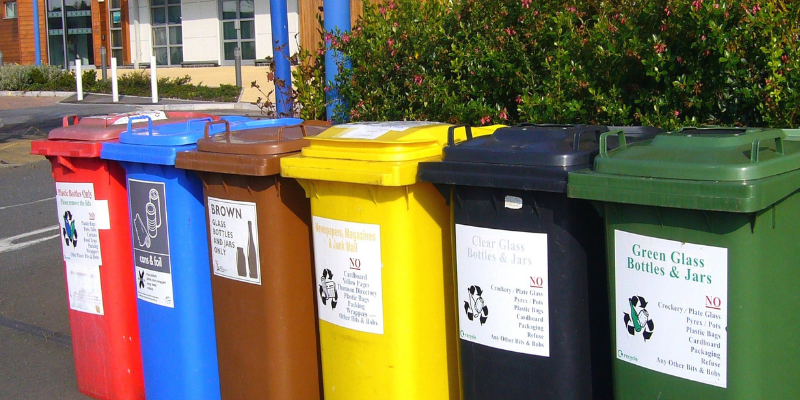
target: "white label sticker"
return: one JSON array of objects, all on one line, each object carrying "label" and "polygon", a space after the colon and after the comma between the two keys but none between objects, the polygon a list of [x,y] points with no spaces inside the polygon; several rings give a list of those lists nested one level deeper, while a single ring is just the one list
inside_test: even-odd
[{"label": "white label sticker", "polygon": [[165,183],[128,179],[128,185],[129,203],[133,244],[133,254],[136,273],[137,295],[141,300],[167,307],[174,308],[174,300],[171,267],[171,259],[166,201]]},{"label": "white label sticker", "polygon": [[548,279],[547,234],[500,230],[456,224],[455,229],[456,240],[457,282],[459,313],[459,335],[461,339],[495,348],[533,355],[549,357],[549,312]]},{"label": "white label sticker", "polygon": [[66,279],[69,303],[70,308],[74,310],[97,315],[104,315],[103,298],[101,286],[100,269],[99,265],[90,265],[68,261],[66,264]]},{"label": "white label sticker", "polygon": [[94,188],[92,183],[62,183],[56,182],[56,189],[57,210],[61,229],[63,256],[64,261],[71,262],[77,262],[89,265],[102,265],[102,258],[99,237]]},{"label": "white label sticker", "polygon": [[134,118],[134,123],[140,123],[147,122],[147,118],[142,117],[148,117],[151,121],[159,120],[163,120],[168,118],[164,111],[139,111],[137,112],[133,112],[115,115],[110,117],[118,117],[113,123],[113,125],[127,124],[131,118]]},{"label": "white label sticker", "polygon": [[110,218],[108,204],[108,200],[95,200],[95,217],[97,228],[101,230],[110,229]]},{"label": "white label sticker", "polygon": [[344,128],[349,130],[339,136],[340,138],[357,139],[363,139],[374,140],[390,131],[403,131],[412,128],[435,124],[435,123],[424,121],[395,121],[391,122],[354,123],[336,127],[339,128]]},{"label": "white label sticker", "polygon": [[505,208],[517,210],[517,209],[521,209],[523,205],[523,201],[520,197],[512,196],[505,196]]},{"label": "white label sticker", "polygon": [[666,374],[723,388],[727,388],[727,337],[728,249],[649,237],[615,230],[615,285],[616,295],[615,322],[617,354],[618,359]]},{"label": "white label sticker", "polygon": [[369,333],[383,334],[382,275],[380,225],[342,221],[312,216],[316,276],[318,288],[318,311],[320,319],[346,328]]},{"label": "white label sticker", "polygon": [[208,216],[210,224],[211,254],[213,273],[218,276],[239,281],[261,285],[261,280],[256,203],[237,201],[208,197]]}]

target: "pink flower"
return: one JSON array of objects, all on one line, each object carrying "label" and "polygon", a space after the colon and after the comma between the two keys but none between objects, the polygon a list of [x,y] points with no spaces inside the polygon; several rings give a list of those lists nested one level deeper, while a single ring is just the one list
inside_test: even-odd
[{"label": "pink flower", "polygon": [[714,9],[719,9],[720,5],[717,3],[718,4],[714,4]]},{"label": "pink flower", "polygon": [[491,118],[489,116],[485,116],[481,118],[480,122],[484,125],[490,122],[491,122]]},{"label": "pink flower", "polygon": [[382,6],[379,9],[380,14],[383,16],[387,15],[386,14],[386,8]]},{"label": "pink flower", "polygon": [[394,67],[396,71],[399,71],[400,70],[400,66],[397,64],[396,63]]},{"label": "pink flower", "polygon": [[677,62],[680,63],[682,62],[682,57],[678,56],[676,59]]},{"label": "pink flower", "polygon": [[350,37],[349,35],[345,33],[342,37],[342,41],[345,43],[349,43],[350,39]]},{"label": "pink flower", "polygon": [[331,33],[326,33],[324,36],[324,38],[325,42],[330,43],[331,43],[332,37],[333,37]]},{"label": "pink flower", "polygon": [[675,110],[674,112],[674,116],[677,117],[678,117],[680,113],[678,112],[680,111]]},{"label": "pink flower", "polygon": [[671,15],[671,11],[668,5],[664,10],[667,16]]},{"label": "pink flower", "polygon": [[522,97],[518,95],[516,99],[517,104],[521,104],[523,100],[522,101]]},{"label": "pink flower", "polygon": [[696,12],[702,6],[703,0],[694,0],[692,3],[692,5]]},{"label": "pink flower", "polygon": [[357,105],[357,107],[362,108],[364,107],[364,103],[363,101],[359,101]]},{"label": "pink flower", "polygon": [[424,80],[422,76],[418,75],[414,75],[413,82],[419,86],[421,86],[423,82],[423,80]]},{"label": "pink flower", "polygon": [[521,0],[521,3],[524,8],[529,8],[532,1],[533,0]]},{"label": "pink flower", "polygon": [[390,54],[392,57],[395,56],[396,52],[397,51],[393,49]]},{"label": "pink flower", "polygon": [[394,22],[393,25],[396,29],[398,27],[398,23],[396,22]]},{"label": "pink flower", "polygon": [[499,118],[503,120],[507,120],[508,119],[508,115],[505,108],[499,112]]},{"label": "pink flower", "polygon": [[653,46],[657,54],[660,54],[665,52],[666,50],[666,45],[662,43],[661,43]]},{"label": "pink flower", "polygon": [[388,38],[387,41],[388,47],[391,48],[392,48],[393,45],[396,41],[392,38]]},{"label": "pink flower", "polygon": [[325,51],[323,48],[318,48],[317,50],[317,54],[320,55],[324,55]]},{"label": "pink flower", "polygon": [[327,93],[328,92],[332,89],[331,88],[330,86],[325,86],[323,90]]},{"label": "pink flower", "polygon": [[705,41],[706,40],[706,36],[705,35],[701,35],[701,40]]}]

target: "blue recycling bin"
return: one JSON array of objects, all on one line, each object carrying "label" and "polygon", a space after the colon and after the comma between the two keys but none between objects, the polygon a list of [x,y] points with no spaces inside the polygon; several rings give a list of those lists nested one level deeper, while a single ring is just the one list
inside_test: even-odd
[{"label": "blue recycling bin", "polygon": [[202,182],[192,172],[174,168],[177,152],[195,149],[197,140],[207,134],[216,134],[224,129],[221,125],[209,125],[210,117],[178,123],[153,126],[150,120],[146,128],[128,129],[120,135],[119,143],[104,143],[100,158],[118,161],[126,171],[131,223],[138,313],[146,399],[151,400],[167,399],[220,400],[219,379],[206,230],[205,212]]}]

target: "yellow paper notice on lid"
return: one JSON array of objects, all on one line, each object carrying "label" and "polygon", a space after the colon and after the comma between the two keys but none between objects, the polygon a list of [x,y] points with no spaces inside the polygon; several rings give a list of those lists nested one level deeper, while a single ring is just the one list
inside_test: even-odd
[{"label": "yellow paper notice on lid", "polygon": [[374,140],[384,135],[390,131],[402,132],[412,128],[436,124],[431,122],[423,121],[396,121],[392,122],[376,122],[358,123],[348,124],[341,127],[347,130],[338,137],[340,138]]}]

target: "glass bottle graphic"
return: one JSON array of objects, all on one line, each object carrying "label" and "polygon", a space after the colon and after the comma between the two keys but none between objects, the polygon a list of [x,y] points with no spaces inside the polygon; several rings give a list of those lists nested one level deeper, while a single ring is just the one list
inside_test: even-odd
[{"label": "glass bottle graphic", "polygon": [[258,279],[258,263],[255,244],[253,238],[253,234],[252,221],[248,221],[248,256],[247,260],[249,269],[249,277],[254,279]]},{"label": "glass bottle graphic", "polygon": [[243,247],[237,247],[237,254],[236,258],[237,266],[237,272],[239,276],[244,277],[247,275],[247,269],[246,260]]}]

